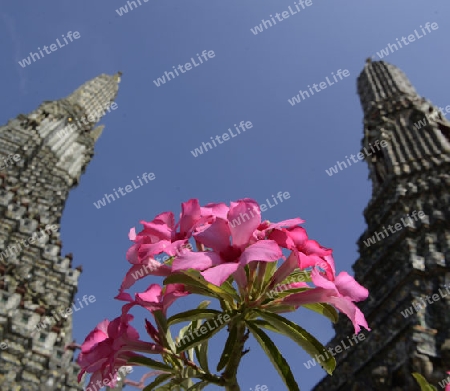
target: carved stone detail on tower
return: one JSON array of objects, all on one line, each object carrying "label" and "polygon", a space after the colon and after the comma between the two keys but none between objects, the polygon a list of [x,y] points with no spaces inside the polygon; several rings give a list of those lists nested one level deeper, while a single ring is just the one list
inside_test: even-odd
[{"label": "carved stone detail on tower", "polygon": [[[448,301],[450,297],[450,166],[450,124],[429,101],[419,96],[402,71],[390,64],[381,61],[366,63],[358,79],[358,92],[364,112],[364,135],[361,146],[366,149],[377,140],[385,140],[387,145],[366,158],[373,187],[372,198],[364,211],[367,228],[358,242],[360,256],[353,266],[356,280],[369,290],[369,299],[359,304],[372,330],[363,342],[336,356],[337,366],[332,376],[327,376],[315,387],[315,391],[346,391],[355,386],[366,391],[385,390],[420,390],[411,373],[417,371],[435,385],[446,377],[450,359],[450,321]],[[343,339],[353,334],[353,327],[347,319],[341,316],[335,327],[336,335],[328,345],[335,346]],[[430,304],[422,300],[437,293],[440,298]],[[409,219],[414,211],[423,213],[421,218]]]},{"label": "carved stone detail on tower", "polygon": [[94,123],[84,120],[87,115],[103,110],[116,98],[120,76],[100,75],[86,83],[65,99],[44,102],[38,109],[27,115],[21,114],[0,128],[0,162],[11,155],[20,157],[0,173],[0,390],[5,391],[50,391],[55,390],[74,391],[83,390],[83,384],[78,384],[77,377],[80,368],[73,362],[76,346],[72,340],[72,317],[56,316],[58,309],[71,309],[76,291],[81,268],[72,268],[72,254],[62,256],[59,223],[70,190],[75,187],[94,154],[94,147],[103,127],[94,128]]}]

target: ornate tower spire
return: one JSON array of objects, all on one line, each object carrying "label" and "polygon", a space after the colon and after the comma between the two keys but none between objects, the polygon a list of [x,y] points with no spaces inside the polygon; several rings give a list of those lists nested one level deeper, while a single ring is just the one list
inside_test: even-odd
[{"label": "ornate tower spire", "polygon": [[[110,109],[111,104],[117,95],[121,72],[112,76],[103,74],[85,83],[67,97],[55,102],[45,102],[40,108],[45,113],[54,109],[56,116],[44,117],[40,123],[39,135],[44,138],[42,146],[48,146],[57,157],[56,166],[67,172],[68,176],[67,180],[70,185],[73,181],[77,181],[86,165],[91,159],[95,142],[101,135],[103,127],[92,128]],[[38,114],[32,114],[33,120]]]},{"label": "ornate tower spire", "polygon": [[434,164],[442,160],[447,161],[450,148],[450,124],[439,111],[427,100],[419,96],[403,72],[391,64],[381,61],[367,63],[358,79],[358,92],[364,113],[364,133],[363,146],[366,150],[375,149],[370,147],[384,140],[389,145],[385,148],[377,148],[368,160],[371,181],[372,179],[374,193],[391,184],[393,178],[417,171],[427,170]]},{"label": "ornate tower spire", "polygon": [[89,117],[90,115],[98,117],[98,113],[104,113],[106,108],[114,101],[118,91],[118,85],[121,79],[121,72],[119,72],[112,76],[103,74],[85,83],[66,98],[64,100],[74,107],[79,106],[86,117]]},{"label": "ornate tower spire", "polygon": [[[314,391],[350,391],[420,390],[410,373],[419,372],[435,385],[447,376],[446,371],[450,369],[450,319],[448,315],[450,292],[450,124],[438,109],[425,99],[420,97],[404,74],[397,68],[383,61],[366,63],[358,79],[358,92],[364,113],[364,134],[362,145],[373,186],[372,198],[364,212],[367,228],[358,242],[360,256],[354,265],[355,279],[369,290],[369,298],[359,306],[365,315],[372,330],[364,341],[336,356],[337,368],[332,377],[325,377]],[[335,326],[336,336],[329,344],[333,349],[353,334],[353,328],[346,319],[341,318]]]},{"label": "ornate tower spire", "polygon": [[44,102],[38,109],[27,115],[21,114],[0,129],[0,389],[6,391],[19,390],[82,390],[84,386],[75,380],[80,368],[73,362],[74,349],[65,349],[72,341],[72,314],[66,315],[73,303],[81,268],[72,268],[72,254],[62,256],[59,223],[70,190],[76,185],[94,154],[94,146],[103,128],[94,126],[101,118],[117,94],[120,77],[119,73],[113,76],[102,75],[90,80],[65,99]]}]

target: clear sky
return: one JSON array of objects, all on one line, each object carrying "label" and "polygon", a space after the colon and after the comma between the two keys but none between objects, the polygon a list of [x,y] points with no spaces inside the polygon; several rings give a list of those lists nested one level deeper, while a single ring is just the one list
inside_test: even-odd
[{"label": "clear sky", "polygon": [[[358,256],[355,243],[365,228],[362,212],[372,194],[366,163],[355,164],[331,177],[324,172],[347,155],[358,153],[362,136],[362,111],[356,91],[356,79],[366,59],[396,40],[412,34],[427,22],[437,22],[439,28],[385,58],[405,71],[419,93],[439,106],[449,105],[449,32],[450,3],[446,0],[426,2],[416,0],[327,2],[312,0],[312,5],[256,35],[249,30],[276,13],[295,9],[294,0],[263,1],[249,0],[141,1],[141,6],[120,16],[115,11],[127,3],[123,0],[96,1],[88,0],[2,1],[0,15],[2,100],[0,122],[34,110],[44,101],[64,98],[84,82],[102,73],[124,72],[117,99],[118,108],[105,116],[101,121],[106,127],[96,146],[95,155],[78,187],[70,193],[62,221],[63,253],[74,252],[74,266],[84,265],[77,296],[94,295],[97,301],[75,314],[74,335],[78,343],[104,318],[112,319],[119,314],[121,303],[113,299],[128,267],[125,254],[130,245],[127,234],[142,219],[149,221],[158,213],[168,210],[180,213],[180,202],[199,197],[201,203],[229,201],[247,197],[263,202],[280,191],[290,193],[291,198],[263,213],[263,217],[273,221],[301,216],[310,237],[333,249],[338,271],[346,270],[352,273],[351,266]],[[254,389],[256,385],[266,385],[270,391],[286,389],[277,373],[253,339],[249,344],[251,352],[244,357],[238,376],[242,390]],[[308,391],[326,373],[318,367],[307,370],[303,364],[309,357],[287,338],[273,337],[290,364],[302,390]],[[304,309],[288,316],[326,343],[334,333],[329,321]],[[93,204],[114,188],[125,187],[140,174],[155,173],[156,179],[99,210]],[[44,45],[48,46],[69,31],[79,31],[80,38],[24,68],[17,62]],[[242,121],[252,121],[253,128],[196,157],[190,151]],[[214,52],[214,57],[159,87],[152,82],[179,64],[184,64],[204,50]],[[307,86],[324,81],[339,69],[349,71],[349,76],[293,106],[287,101]],[[182,298],[172,309],[185,310],[197,301]],[[226,333],[222,332],[213,346],[217,351],[224,342]],[[142,332],[138,315],[134,324]],[[150,281],[138,286],[142,290]]]}]

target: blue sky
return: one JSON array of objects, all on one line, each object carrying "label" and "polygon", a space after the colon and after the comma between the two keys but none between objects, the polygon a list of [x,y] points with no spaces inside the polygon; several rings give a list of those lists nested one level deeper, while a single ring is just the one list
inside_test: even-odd
[{"label": "blue sky", "polygon": [[[76,2],[48,0],[45,4],[30,0],[4,1],[0,13],[0,31],[2,50],[0,60],[3,100],[0,110],[0,122],[34,110],[44,101],[63,98],[84,82],[102,73],[124,72],[117,99],[118,108],[100,120],[106,127],[96,146],[96,154],[77,188],[70,193],[62,221],[63,253],[74,252],[74,266],[82,264],[84,271],[80,279],[78,297],[95,295],[97,301],[75,314],[73,335],[79,343],[98,322],[118,315],[121,305],[113,299],[128,267],[125,254],[130,245],[127,234],[131,227],[141,228],[139,220],[150,220],[158,213],[168,210],[180,213],[180,202],[199,197],[201,203],[228,201],[248,197],[263,202],[280,191],[290,193],[291,198],[263,213],[264,218],[275,221],[298,216],[306,220],[305,227],[312,238],[333,249],[338,271],[349,270],[357,257],[356,241],[365,228],[362,212],[372,194],[366,163],[355,164],[331,177],[324,171],[347,155],[358,153],[362,136],[362,111],[356,91],[356,79],[367,58],[428,22],[437,22],[439,28],[385,58],[399,67],[406,73],[419,93],[439,106],[450,105],[449,89],[448,26],[450,4],[443,0],[426,3],[418,0],[326,2],[312,0],[312,5],[256,35],[249,30],[271,15],[294,8],[294,1],[150,1],[120,17],[115,10],[127,3],[123,0],[97,1],[80,0]],[[272,391],[286,389],[276,372],[253,340],[238,373],[242,391],[264,384]],[[273,337],[293,370],[302,390],[309,390],[326,373],[320,368],[306,369],[303,364],[309,357],[286,338]],[[289,316],[325,343],[334,335],[329,321],[305,310]],[[96,209],[93,204],[114,188],[123,187],[145,172],[155,174],[156,179],[101,209]],[[79,31],[80,38],[24,68],[17,63],[39,47],[51,44],[68,31]],[[190,151],[242,121],[252,121],[252,128],[195,158]],[[287,101],[313,83],[320,83],[340,69],[348,69],[351,75],[293,107]],[[204,50],[213,50],[216,56],[159,87],[152,82],[179,64],[184,64]],[[180,311],[196,301],[189,299],[175,304],[174,310]],[[217,349],[225,342],[223,332],[218,338]]]}]

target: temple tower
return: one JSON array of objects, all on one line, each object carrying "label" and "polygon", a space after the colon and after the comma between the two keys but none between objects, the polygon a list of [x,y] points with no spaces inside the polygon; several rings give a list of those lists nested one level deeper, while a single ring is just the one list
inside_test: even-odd
[{"label": "temple tower", "polygon": [[[447,377],[446,373],[450,368],[450,123],[441,112],[427,100],[419,96],[403,72],[394,66],[382,61],[372,62],[368,60],[356,83],[364,114],[364,135],[361,149],[369,168],[369,177],[372,182],[372,198],[364,211],[367,228],[358,242],[360,256],[353,266],[356,280],[370,291],[369,298],[359,305],[368,321],[371,332],[364,332],[366,339],[336,355],[337,367],[334,375],[325,377],[313,390],[320,391],[420,390],[410,373],[419,372],[435,386]],[[354,331],[348,320],[341,317],[335,327],[336,335],[327,346],[334,348],[353,335]]]},{"label": "temple tower", "polygon": [[101,134],[104,126],[94,126],[106,112],[111,110],[111,104],[116,97],[121,73],[111,76],[103,74],[87,82],[66,98],[55,101],[46,101],[36,110],[27,115],[21,114],[0,128],[0,390],[5,391],[50,391],[54,390],[77,391],[84,387],[75,380],[80,368],[72,361],[77,345],[72,342],[72,316],[66,311],[72,307],[82,267],[72,268],[72,254],[62,255],[59,225],[64,207],[70,190],[76,186],[94,154],[95,143]]}]

